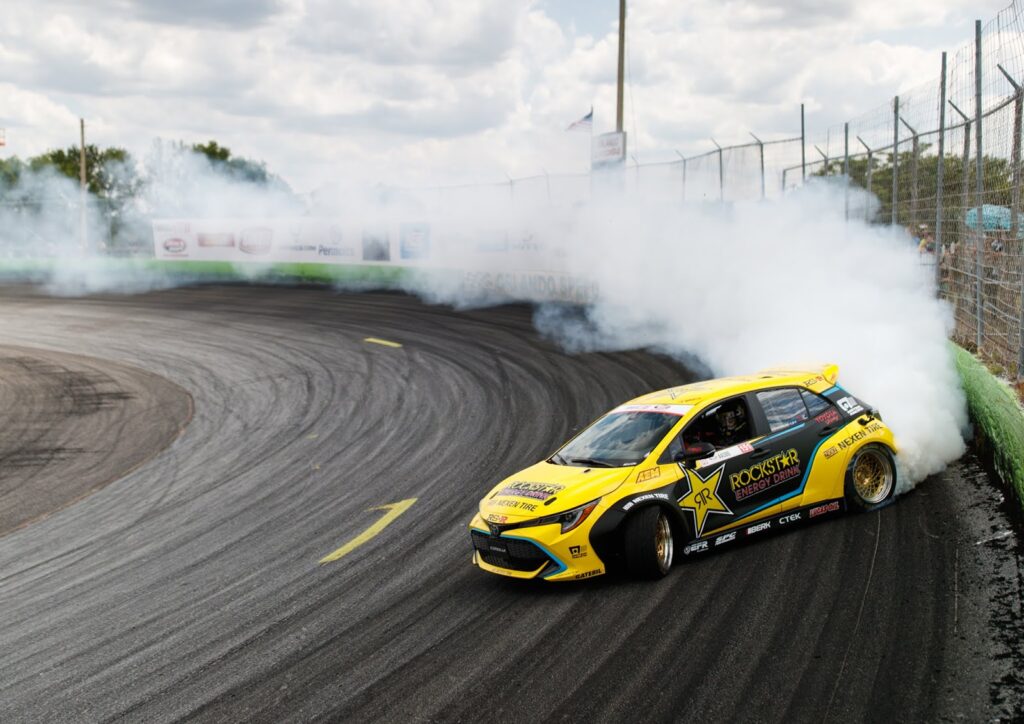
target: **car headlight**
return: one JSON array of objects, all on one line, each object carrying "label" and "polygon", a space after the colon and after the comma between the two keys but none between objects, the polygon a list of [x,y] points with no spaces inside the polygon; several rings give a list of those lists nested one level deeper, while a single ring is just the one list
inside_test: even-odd
[{"label": "car headlight", "polygon": [[543,517],[531,524],[534,525],[546,525],[555,523],[559,523],[563,534],[571,531],[583,523],[596,508],[600,502],[600,498],[591,502],[568,511]]}]

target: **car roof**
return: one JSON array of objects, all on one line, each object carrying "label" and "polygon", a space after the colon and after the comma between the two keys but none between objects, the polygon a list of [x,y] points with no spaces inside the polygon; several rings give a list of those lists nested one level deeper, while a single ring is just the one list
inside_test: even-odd
[{"label": "car roof", "polygon": [[628,404],[658,404],[699,406],[712,401],[751,391],[772,387],[785,386],[803,387],[816,392],[822,392],[834,386],[838,377],[838,366],[833,364],[800,368],[775,368],[763,370],[749,375],[717,378],[652,392],[631,400]]}]

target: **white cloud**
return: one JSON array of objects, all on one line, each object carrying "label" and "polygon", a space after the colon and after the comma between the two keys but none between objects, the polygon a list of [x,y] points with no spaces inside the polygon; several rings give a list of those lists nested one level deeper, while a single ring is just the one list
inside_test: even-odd
[{"label": "white cloud", "polygon": [[[564,128],[594,104],[597,132],[614,125],[616,28],[614,3],[572,3],[574,11],[608,15],[581,23],[562,13],[556,23],[552,2],[479,0],[187,0],[171,5],[153,0],[100,0],[87,6],[62,0],[19,2],[0,15],[0,74],[13,85],[0,110],[0,125],[8,126],[8,152],[26,157],[77,140],[77,116],[85,115],[92,141],[126,146],[141,158],[154,136],[191,141],[215,139],[239,154],[262,160],[302,190],[339,176],[412,183],[501,180],[504,175],[584,170],[589,156],[585,134],[564,134]],[[961,0],[862,0],[731,0],[633,0],[628,21],[630,78],[626,117],[632,148],[648,159],[710,149],[709,135],[723,143],[748,141],[748,129],[768,139],[798,132],[798,104],[806,102],[811,133],[886,104],[893,92],[937,76],[939,52],[951,26],[961,26],[963,43],[972,36],[971,14],[993,15],[1001,7],[987,0],[984,9]]]}]

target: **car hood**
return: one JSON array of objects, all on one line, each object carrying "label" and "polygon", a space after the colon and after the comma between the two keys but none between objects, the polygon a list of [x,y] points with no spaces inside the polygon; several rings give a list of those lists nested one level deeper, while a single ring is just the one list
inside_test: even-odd
[{"label": "car hood", "polygon": [[525,469],[507,478],[493,488],[480,502],[480,512],[486,519],[499,522],[515,522],[566,511],[587,503],[612,492],[626,480],[633,468],[590,468],[552,464],[544,461]]}]

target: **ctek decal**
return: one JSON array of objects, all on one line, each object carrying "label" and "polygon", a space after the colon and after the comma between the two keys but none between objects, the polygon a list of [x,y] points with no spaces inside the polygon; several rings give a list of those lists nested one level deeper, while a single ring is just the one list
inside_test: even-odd
[{"label": "ctek decal", "polygon": [[702,535],[708,515],[713,512],[733,516],[732,512],[723,501],[718,490],[723,479],[724,464],[704,477],[699,472],[680,466],[684,473],[689,489],[678,501],[680,507],[691,512],[693,516],[695,530],[698,537]]},{"label": "ctek decal", "polygon": [[780,525],[785,525],[793,523],[800,521],[802,517],[802,513],[800,511],[784,516],[780,517],[779,520]]},{"label": "ctek decal", "polygon": [[848,415],[853,416],[858,414],[864,411],[864,408],[858,403],[854,397],[850,396],[842,397],[837,401],[837,405],[845,411]]},{"label": "ctek decal", "polygon": [[796,450],[792,448],[755,464],[729,476],[730,484],[737,501],[742,500],[798,476],[801,472],[799,456]]}]

